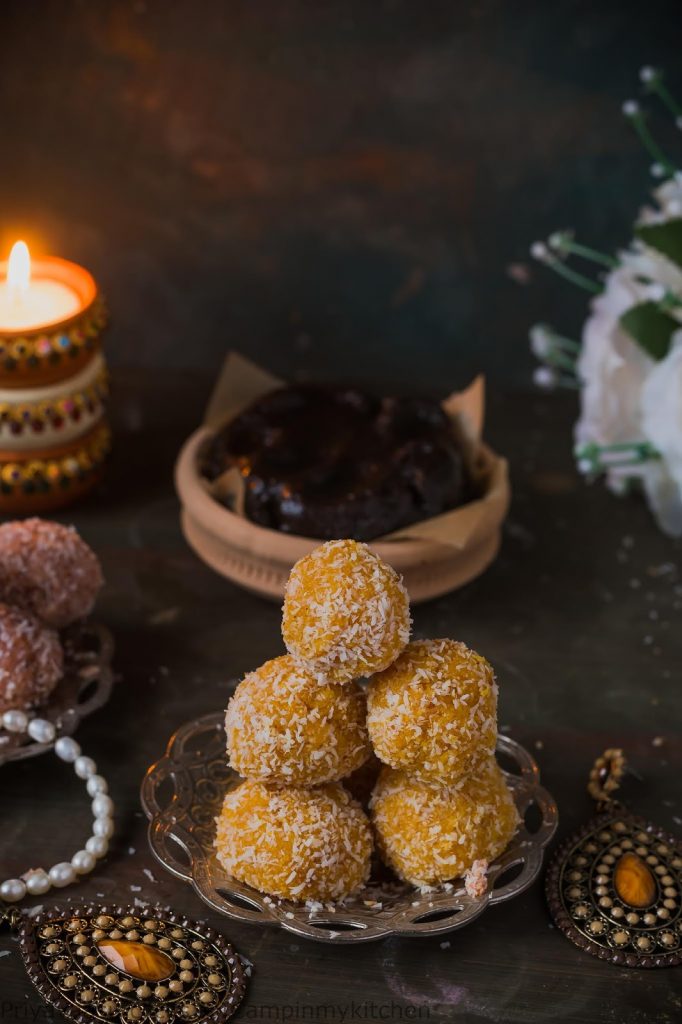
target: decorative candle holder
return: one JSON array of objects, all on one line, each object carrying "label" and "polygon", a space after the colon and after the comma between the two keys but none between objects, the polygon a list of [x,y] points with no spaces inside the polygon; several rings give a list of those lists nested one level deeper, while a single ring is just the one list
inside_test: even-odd
[{"label": "decorative candle holder", "polygon": [[[103,298],[92,276],[85,268],[54,256],[32,261],[32,277],[37,280],[48,279],[64,285],[75,293],[80,305],[78,311],[63,321],[40,325],[30,329],[9,330],[0,328],[0,388],[22,388],[30,386],[42,386],[67,379],[86,366],[100,348],[100,336],[106,321],[106,312]],[[9,264],[0,262],[0,278],[6,276]]]},{"label": "decorative candle holder", "polygon": [[[11,329],[0,326],[0,515],[45,513],[70,503],[85,494],[101,477],[103,465],[110,449],[110,432],[106,418],[108,379],[106,364],[101,351],[101,335],[107,319],[104,301],[92,275],[81,266],[54,256],[31,261],[31,281],[56,283],[73,293],[75,312],[64,319]],[[8,274],[8,262],[0,265],[0,280]]]}]

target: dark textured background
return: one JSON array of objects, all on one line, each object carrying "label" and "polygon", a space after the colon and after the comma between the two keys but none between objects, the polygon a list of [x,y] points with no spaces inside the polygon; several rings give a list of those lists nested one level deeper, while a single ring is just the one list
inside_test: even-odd
[{"label": "dark textured background", "polygon": [[[679,1024],[682,1005],[679,970],[633,971],[603,963],[578,951],[550,924],[541,884],[444,939],[398,940],[333,951],[278,930],[237,924],[208,911],[191,891],[152,860],[137,792],[143,773],[178,726],[227,702],[227,681],[281,651],[278,608],[239,590],[201,564],[181,538],[171,470],[179,445],[197,424],[224,350],[234,345],[281,374],[341,375],[388,386],[448,389],[483,368],[492,378],[486,436],[510,461],[515,496],[499,559],[472,585],[414,610],[416,636],[456,636],[488,655],[500,677],[500,728],[532,751],[560,808],[562,840],[593,812],[583,784],[593,757],[608,745],[623,744],[636,774],[623,793],[633,809],[680,833],[680,668],[682,657],[680,547],[658,532],[641,500],[616,501],[601,485],[588,489],[574,471],[570,433],[575,397],[532,395],[526,326],[541,316],[578,330],[585,300],[540,272],[526,288],[510,279],[509,266],[525,262],[529,242],[557,226],[574,225],[586,239],[618,244],[649,185],[648,160],[618,113],[644,61],[665,65],[681,91],[679,4],[500,0],[396,3],[170,0],[146,4],[0,0],[0,250],[19,234],[92,267],[108,294],[114,319],[106,348],[113,363],[115,453],[102,489],[71,514],[103,561],[107,583],[96,614],[116,635],[119,680],[107,709],[82,723],[77,736],[111,782],[117,829],[109,855],[93,874],[58,899],[157,900],[211,921],[256,964],[242,1020],[275,1020],[268,1007],[393,1002],[393,1021],[415,1006],[430,1024]],[[0,879],[34,864],[59,862],[87,836],[90,815],[79,784],[64,766],[38,758],[0,769]],[[0,934],[0,1019],[62,1024],[61,1015],[46,1016],[22,971],[16,945]]]},{"label": "dark textured background", "polygon": [[[585,239],[610,245],[627,240],[631,219],[650,182],[647,159],[620,113],[621,101],[637,90],[637,70],[644,61],[662,65],[679,84],[680,3],[466,0],[451,2],[266,0],[239,3],[222,0],[94,2],[83,0],[4,0],[0,6],[0,241],[3,253],[15,235],[26,234],[39,247],[81,261],[97,273],[115,314],[108,352],[113,362],[213,368],[233,345],[282,375],[351,377],[398,387],[449,388],[483,367],[492,377],[523,383],[531,368],[525,337],[528,323],[542,317],[577,331],[584,299],[540,271],[527,288],[511,280],[509,266],[525,262],[529,242],[556,227],[573,225]],[[657,121],[663,136],[670,131],[662,114]]]}]

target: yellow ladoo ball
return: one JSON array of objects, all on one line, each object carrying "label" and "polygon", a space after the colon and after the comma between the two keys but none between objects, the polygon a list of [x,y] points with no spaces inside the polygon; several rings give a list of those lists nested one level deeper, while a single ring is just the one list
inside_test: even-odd
[{"label": "yellow ladoo ball", "polygon": [[366,702],[364,693],[357,683],[343,686],[318,678],[303,664],[286,655],[267,662],[257,670],[248,674],[237,687],[226,711],[227,746],[231,765],[241,775],[261,782],[308,786],[339,780],[359,768],[366,760],[371,752],[365,724]]},{"label": "yellow ladoo ball", "polygon": [[368,731],[376,754],[385,763],[397,769],[403,769],[423,781],[448,784],[472,770],[495,751],[497,731],[497,686],[492,668],[485,659],[462,643],[444,639],[411,642],[391,666],[371,679],[368,691]]},{"label": "yellow ladoo ball", "polygon": [[339,540],[325,543],[297,562],[292,569],[285,592],[282,631],[286,647],[293,656],[309,665],[312,670],[334,681],[342,683],[380,671],[390,665],[405,647],[410,635],[409,600],[401,579],[396,572],[365,545],[351,540]]},{"label": "yellow ladoo ball", "polygon": [[365,883],[369,875],[372,846],[371,828],[366,815],[340,784],[328,784],[314,789],[278,788],[247,780],[226,794],[221,813],[216,820],[216,857],[229,875],[267,894],[297,901],[318,900],[337,900],[348,895]]},{"label": "yellow ladoo ball", "polygon": [[388,768],[383,769],[373,794],[370,806],[379,851],[383,859],[401,879],[416,885],[433,885],[463,876],[477,860],[492,861],[504,851],[516,831],[519,818],[512,796],[494,758],[489,758],[474,775],[466,776],[457,787],[438,787],[421,782],[403,772]]}]

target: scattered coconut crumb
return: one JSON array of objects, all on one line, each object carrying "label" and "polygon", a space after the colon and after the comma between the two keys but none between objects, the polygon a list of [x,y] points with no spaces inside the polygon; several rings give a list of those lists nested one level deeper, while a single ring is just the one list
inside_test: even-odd
[{"label": "scattered coconut crumb", "polygon": [[451,947],[451,943],[449,941],[445,941],[441,943],[440,944],[440,948],[443,950],[449,949]]},{"label": "scattered coconut crumb", "polygon": [[158,881],[155,877],[152,872],[149,868],[143,868],[143,872],[149,880],[149,881],[158,885]]},{"label": "scattered coconut crumb", "polygon": [[142,890],[142,886],[136,885],[131,884],[129,889],[133,892],[139,892]]},{"label": "scattered coconut crumb", "polygon": [[474,861],[471,867],[465,874],[465,890],[468,895],[473,898],[480,898],[486,893],[488,885],[486,876],[488,868],[488,860],[480,859]]},{"label": "scattered coconut crumb", "polygon": [[663,737],[658,736],[653,738],[652,743],[653,747],[659,747],[663,746],[665,741]]},{"label": "scattered coconut crumb", "polygon": [[0,958],[7,956],[9,956],[11,951],[7,950],[0,950]]}]

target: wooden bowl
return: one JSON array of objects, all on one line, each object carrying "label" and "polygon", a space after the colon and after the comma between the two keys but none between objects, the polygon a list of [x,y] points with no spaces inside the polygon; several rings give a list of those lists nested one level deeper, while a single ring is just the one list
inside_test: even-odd
[{"label": "wooden bowl", "polygon": [[[317,539],[295,536],[264,528],[233,512],[212,497],[198,469],[198,455],[213,433],[208,427],[202,427],[190,436],[180,452],[175,468],[175,484],[182,505],[181,524],[186,540],[203,561],[217,572],[248,590],[270,599],[281,600],[289,573],[294,563],[322,542]],[[485,484],[481,498],[429,522],[435,534],[456,527],[457,545],[439,540],[405,536],[375,540],[369,547],[402,574],[412,602],[417,603],[442,595],[465,584],[482,573],[495,557],[499,548],[501,529],[509,504],[509,487],[506,461],[482,444],[477,452],[477,467]]]}]

